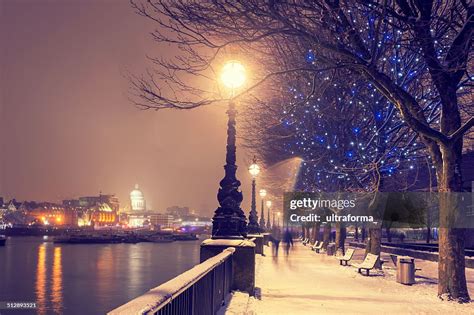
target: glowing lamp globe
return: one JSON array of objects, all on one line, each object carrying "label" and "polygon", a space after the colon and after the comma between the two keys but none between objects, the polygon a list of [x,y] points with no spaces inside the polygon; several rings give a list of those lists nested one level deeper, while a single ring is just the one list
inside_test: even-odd
[{"label": "glowing lamp globe", "polygon": [[272,204],[272,201],[271,200],[267,200],[266,202],[266,206],[269,208],[271,208]]},{"label": "glowing lamp globe", "polygon": [[253,163],[255,164],[250,165],[249,170],[250,174],[254,177],[256,177],[260,172],[260,168],[257,164]]},{"label": "glowing lamp globe", "polygon": [[260,189],[259,194],[261,198],[264,198],[267,194],[266,190],[264,189]]},{"label": "glowing lamp globe", "polygon": [[231,60],[226,63],[222,69],[220,78],[223,84],[227,87],[231,89],[235,89],[241,87],[244,83],[246,79],[246,72],[244,66],[240,62],[235,60]]}]

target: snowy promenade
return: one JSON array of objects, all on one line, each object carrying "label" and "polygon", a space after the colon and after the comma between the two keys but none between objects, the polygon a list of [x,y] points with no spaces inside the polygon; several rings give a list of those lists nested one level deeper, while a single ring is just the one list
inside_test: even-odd
[{"label": "snowy promenade", "polygon": [[[257,296],[253,299],[241,293],[234,294],[225,314],[386,314],[474,314],[474,303],[461,305],[453,302],[443,302],[438,300],[436,296],[437,288],[436,282],[437,264],[432,262],[416,260],[416,267],[424,269],[417,273],[416,284],[412,286],[401,285],[395,281],[395,269],[388,256],[383,255],[383,259],[387,261],[384,267],[384,276],[375,272],[373,276],[365,277],[357,273],[355,267],[341,267],[335,258],[322,254],[317,254],[298,243],[288,257],[284,255],[282,249],[278,258],[271,256],[271,248],[266,247],[266,258],[257,254],[256,271],[256,278]],[[471,299],[474,295],[474,269],[466,269]],[[363,249],[357,249],[353,259],[360,261],[363,257]]]}]

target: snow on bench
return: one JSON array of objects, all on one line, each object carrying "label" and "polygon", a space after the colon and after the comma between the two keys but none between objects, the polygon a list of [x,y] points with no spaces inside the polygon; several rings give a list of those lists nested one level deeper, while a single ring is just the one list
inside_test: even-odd
[{"label": "snow on bench", "polygon": [[344,256],[334,256],[340,261],[340,265],[347,266],[349,261],[351,260],[355,252],[355,249],[351,248],[347,250]]},{"label": "snow on bench", "polygon": [[[364,260],[361,264],[354,264],[352,265],[358,269],[358,273],[361,273],[361,270],[366,270],[366,276],[370,276],[369,275],[370,270],[374,269],[376,264],[379,259],[379,255],[375,255],[370,253],[368,253]],[[382,260],[380,260],[380,263],[382,264],[385,262]]]},{"label": "snow on bench", "polygon": [[317,245],[313,246],[312,249],[313,250],[317,253],[321,252],[320,251],[323,247],[324,242],[322,241]]}]

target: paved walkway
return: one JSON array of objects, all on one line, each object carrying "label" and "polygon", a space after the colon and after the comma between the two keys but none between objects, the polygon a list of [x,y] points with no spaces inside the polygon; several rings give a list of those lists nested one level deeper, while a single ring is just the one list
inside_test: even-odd
[{"label": "paved walkway", "polygon": [[[226,314],[381,314],[474,314],[474,303],[461,305],[457,303],[440,301],[436,296],[437,288],[436,279],[431,277],[436,271],[436,263],[416,260],[418,266],[424,269],[417,278],[417,285],[407,286],[396,283],[394,266],[390,263],[384,268],[384,272],[367,277],[358,274],[354,267],[341,267],[335,258],[322,254],[317,254],[298,243],[293,251],[287,258],[281,251],[279,257],[271,257],[270,248],[266,248],[267,257],[257,256],[256,273],[257,297],[245,300],[238,294],[234,297],[232,306]],[[467,269],[470,291],[474,296],[474,269]],[[363,249],[357,249],[355,260],[363,258]],[[246,310],[241,309],[244,305]]]}]

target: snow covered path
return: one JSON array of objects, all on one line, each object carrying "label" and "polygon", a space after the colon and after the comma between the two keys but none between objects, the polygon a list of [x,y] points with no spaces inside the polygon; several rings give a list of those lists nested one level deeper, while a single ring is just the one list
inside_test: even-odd
[{"label": "snow covered path", "polygon": [[[453,302],[441,302],[436,296],[437,289],[436,282],[436,263],[416,260],[417,268],[422,267],[421,278],[417,277],[417,285],[407,286],[396,283],[394,266],[390,263],[384,270],[385,276],[375,274],[369,277],[365,277],[357,273],[356,269],[352,267],[341,267],[335,258],[322,254],[317,254],[298,243],[287,258],[280,250],[280,257],[272,257],[270,248],[266,248],[266,258],[257,254],[256,271],[256,278],[257,296],[244,301],[240,295],[237,302],[247,309],[240,312],[232,311],[227,314],[379,314],[474,314],[474,303],[461,305]],[[474,296],[474,269],[467,269],[470,293]],[[355,256],[355,260],[363,258],[363,249],[358,249]],[[238,305],[234,304],[234,309],[238,309]]]}]

